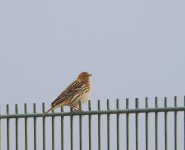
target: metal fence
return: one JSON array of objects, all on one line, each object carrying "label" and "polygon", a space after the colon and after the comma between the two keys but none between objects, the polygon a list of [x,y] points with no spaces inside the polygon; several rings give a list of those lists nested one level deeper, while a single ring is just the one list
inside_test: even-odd
[{"label": "metal fence", "polygon": [[[45,105],[43,102],[41,111],[37,112],[38,105],[34,104],[32,109],[29,105],[29,108],[33,110],[28,113],[28,105],[24,103],[24,107],[18,108],[18,105],[12,106],[6,105],[5,112],[1,111],[0,120],[0,150],[42,150],[101,150],[177,150],[185,150],[185,98],[177,100],[177,96],[172,99],[163,98],[159,99],[156,97],[152,99],[147,98],[143,99],[126,99],[124,100],[90,101],[82,108],[80,103],[80,111],[72,111],[65,107],[58,112],[53,112],[46,115],[42,115],[45,111]],[[10,109],[11,107],[13,110],[11,113]]]}]

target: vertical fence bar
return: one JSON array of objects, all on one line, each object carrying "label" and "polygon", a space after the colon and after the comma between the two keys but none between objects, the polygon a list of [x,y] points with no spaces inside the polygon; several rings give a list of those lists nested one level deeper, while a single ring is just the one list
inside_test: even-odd
[{"label": "vertical fence bar", "polygon": [[[55,150],[55,118],[56,117],[52,116],[52,150]],[[54,110],[52,110],[52,113],[54,113]]]},{"label": "vertical fence bar", "polygon": [[[136,113],[136,119],[135,117],[136,123],[135,122],[136,135],[136,150],[138,150],[138,113]],[[138,109],[139,108],[138,99],[137,97],[135,100],[135,108]]]},{"label": "vertical fence bar", "polygon": [[[102,115],[98,114],[98,150],[101,150],[101,116]],[[101,108],[100,104],[100,100],[98,100],[98,111],[102,110],[101,109],[100,106]]]},{"label": "vertical fence bar", "polygon": [[71,109],[70,112],[71,110],[70,122],[70,126],[71,138],[70,136],[71,140],[71,150],[73,150],[73,120],[72,107]]},{"label": "vertical fence bar", "polygon": [[[37,120],[35,119],[37,119],[35,116],[33,122],[34,120],[34,150],[37,150]],[[33,113],[36,113],[36,105],[34,102],[33,107]]]},{"label": "vertical fence bar", "polygon": [[[9,118],[7,118],[7,150],[10,150],[10,134],[9,129],[10,131],[9,122]],[[6,112],[8,116],[9,114],[9,105],[7,103],[6,108]]]},{"label": "vertical fence bar", "polygon": [[[119,137],[119,131],[120,133],[119,126],[119,116],[121,116],[117,113],[116,121],[117,123],[117,150],[120,150]],[[116,104],[116,109],[119,110],[119,99],[117,99]]]},{"label": "vertical fence bar", "polygon": [[[158,112],[156,112],[155,115],[155,150],[158,150]],[[155,97],[155,108],[159,107],[158,106],[158,99],[159,98]]]},{"label": "vertical fence bar", "polygon": [[[82,115],[79,115],[79,146],[80,150],[82,150]],[[81,100],[79,103],[79,109],[81,112],[82,109],[81,108],[82,104],[81,106]]]},{"label": "vertical fence bar", "polygon": [[[64,116],[61,116],[61,150],[64,150]],[[61,107],[61,112],[63,112],[63,107]]]},{"label": "vertical fence bar", "polygon": [[[91,115],[89,115],[88,123],[89,127],[89,150],[93,149],[91,147],[91,138],[92,140],[91,135]],[[91,111],[91,101],[88,101],[88,111]]]},{"label": "vertical fence bar", "polygon": [[[168,129],[167,118],[167,112],[165,112],[164,115],[164,119],[165,123],[164,121],[165,131],[165,150],[168,150],[168,133],[167,135],[168,131],[167,133]],[[167,97],[165,97],[164,102],[164,106],[166,109],[167,105]]]},{"label": "vertical fence bar", "polygon": [[[43,134],[43,144],[42,142],[43,146],[43,150],[46,150],[46,146],[45,137],[45,115],[43,115],[42,122],[42,128],[43,132],[42,130]],[[45,103],[42,103],[42,113],[45,114]]]},{"label": "vertical fence bar", "polygon": [[[148,150],[149,146],[149,142],[148,144],[149,139],[147,138],[149,138],[148,133],[148,112],[146,112],[145,115],[145,128],[146,126],[145,133],[145,140],[146,146],[146,150]],[[145,108],[148,108],[148,99],[146,96],[145,101]]]},{"label": "vertical fence bar", "polygon": [[[0,150],[3,150],[1,149],[2,147],[1,143],[2,145],[2,140],[1,142],[2,138],[2,134],[1,130],[2,132],[1,127],[2,129],[1,124],[1,116],[0,119]],[[0,106],[0,117],[1,115],[1,104]]]},{"label": "vertical fence bar", "polygon": [[[184,112],[184,150],[185,150],[185,110]],[[184,97],[184,107],[185,105],[185,95]]]},{"label": "vertical fence bar", "polygon": [[[185,110],[184,112],[184,150],[185,150]],[[184,97],[184,108],[185,106],[185,95]]]},{"label": "vertical fence bar", "polygon": [[[110,150],[110,114],[107,114],[107,150]],[[109,98],[107,101],[107,110],[110,110],[109,105]]]},{"label": "vertical fence bar", "polygon": [[[18,150],[18,137],[19,139],[18,134],[18,118],[16,118],[15,121],[15,132],[16,146],[16,150]],[[19,105],[15,104],[15,114],[18,114],[18,106]]]},{"label": "vertical fence bar", "polygon": [[[27,139],[27,117],[25,117],[25,150],[28,150]],[[24,107],[24,113],[27,114],[27,104],[25,102]]]},{"label": "vertical fence bar", "polygon": [[[129,113],[127,113],[126,116],[126,150],[129,150]],[[129,109],[129,100],[127,97],[126,102],[126,109]]]},{"label": "vertical fence bar", "polygon": [[[177,111],[175,111],[174,114],[174,150],[177,150]],[[177,98],[175,95],[174,100],[174,107],[177,107]]]}]

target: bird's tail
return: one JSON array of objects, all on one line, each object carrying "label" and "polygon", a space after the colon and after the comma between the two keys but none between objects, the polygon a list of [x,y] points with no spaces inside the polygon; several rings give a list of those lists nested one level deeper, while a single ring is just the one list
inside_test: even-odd
[{"label": "bird's tail", "polygon": [[45,115],[51,111],[55,109],[52,107],[51,107],[47,110],[48,111],[44,113]]},{"label": "bird's tail", "polygon": [[49,108],[44,114],[45,115],[51,111],[59,107],[61,107],[65,105],[66,104],[62,103],[59,105],[54,105]]},{"label": "bird's tail", "polygon": [[58,107],[56,106],[52,106],[43,114],[45,115],[56,108]]}]

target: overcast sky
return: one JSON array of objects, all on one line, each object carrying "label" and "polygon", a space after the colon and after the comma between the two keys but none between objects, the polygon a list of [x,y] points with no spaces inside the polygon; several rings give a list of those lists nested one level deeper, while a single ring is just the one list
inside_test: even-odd
[{"label": "overcast sky", "polygon": [[1,71],[0,86],[0,100],[3,104],[7,103],[38,102],[42,101],[49,102],[53,100],[68,84],[72,82],[81,71],[87,71],[93,74],[92,81],[93,89],[91,99],[102,99],[111,98],[157,96],[180,96],[184,95],[185,85],[185,71],[184,67],[185,61],[184,57],[185,55],[185,1],[181,0],[145,1],[95,1],[91,2],[83,1],[18,1],[0,1],[0,67]]},{"label": "overcast sky", "polygon": [[104,100],[108,98],[112,99],[129,97],[133,98],[137,97],[142,98],[146,96],[151,97],[157,96],[161,97],[166,96],[171,97],[176,95],[181,97],[185,95],[185,68],[185,0],[157,0],[153,1],[139,0],[135,0],[127,1],[123,0],[113,1],[107,0],[99,1],[84,1],[80,0],[76,1],[62,1],[58,0],[52,1],[45,0],[35,1],[26,1],[22,0],[10,1],[1,1],[0,2],[0,102],[3,108],[6,103],[13,104],[17,103],[21,104],[25,102],[31,103],[35,102],[38,103],[45,102],[49,105],[77,76],[81,71],[87,71],[93,74],[92,79],[92,89],[91,100],[103,99]]}]

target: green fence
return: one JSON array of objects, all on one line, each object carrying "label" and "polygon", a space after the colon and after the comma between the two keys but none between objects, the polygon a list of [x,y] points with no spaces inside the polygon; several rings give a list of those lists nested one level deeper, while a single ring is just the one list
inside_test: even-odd
[{"label": "green fence", "polygon": [[163,98],[159,99],[157,97],[153,99],[146,98],[144,99],[127,99],[123,100],[91,101],[81,107],[79,111],[72,111],[65,107],[57,110],[46,115],[42,115],[46,111],[44,102],[39,109],[38,105],[29,106],[26,104],[19,108],[17,104],[13,106],[6,105],[5,112],[1,111],[0,120],[0,150],[42,150],[101,150],[169,150],[185,150],[185,98],[177,100],[177,96],[172,99]]}]

